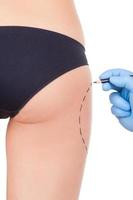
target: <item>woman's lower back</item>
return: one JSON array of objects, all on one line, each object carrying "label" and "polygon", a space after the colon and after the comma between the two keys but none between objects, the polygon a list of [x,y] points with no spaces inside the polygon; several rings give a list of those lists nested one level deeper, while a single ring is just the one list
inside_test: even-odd
[{"label": "woman's lower back", "polygon": [[29,26],[40,27],[46,29],[54,30],[65,34],[80,41],[83,45],[84,43],[84,37],[82,29],[79,18],[77,14],[73,0],[42,0],[15,1],[15,0],[10,1],[4,0],[6,1],[0,0],[0,26],[3,25],[24,25]]}]

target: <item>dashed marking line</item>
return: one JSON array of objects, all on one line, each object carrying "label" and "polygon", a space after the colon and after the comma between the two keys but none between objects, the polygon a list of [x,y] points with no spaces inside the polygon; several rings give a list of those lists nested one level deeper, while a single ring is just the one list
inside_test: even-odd
[{"label": "dashed marking line", "polygon": [[80,132],[79,130],[81,138],[86,151],[88,154],[88,149],[84,138],[83,135],[81,127],[81,113],[83,106],[83,102],[84,102],[88,92],[89,92],[91,86],[92,86],[92,82],[87,89],[85,94],[82,100],[82,102],[80,106],[79,119],[78,117],[79,127]]}]

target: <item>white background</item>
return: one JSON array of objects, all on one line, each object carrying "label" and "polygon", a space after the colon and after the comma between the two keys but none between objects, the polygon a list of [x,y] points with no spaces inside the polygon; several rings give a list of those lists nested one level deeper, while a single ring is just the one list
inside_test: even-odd
[{"label": "white background", "polygon": [[[93,85],[93,117],[91,137],[89,149],[84,174],[79,200],[119,200],[117,199],[126,200],[133,200],[133,132],[130,132],[123,128],[115,117],[110,111],[111,105],[109,101],[109,94],[115,90],[106,92],[101,89],[101,85]],[[75,0],[86,38],[86,43],[87,55],[92,75],[93,80],[96,80],[100,74],[106,70],[114,68],[124,68],[133,71],[133,8],[131,0],[90,0],[86,1],[80,0]]]},{"label": "white background", "polygon": [[[133,157],[133,133],[128,131],[122,127],[111,113],[110,109],[111,105],[108,98],[111,91],[106,92],[101,90],[101,85],[93,85],[93,115],[91,137],[87,159],[80,194],[79,200],[100,200],[98,199],[107,200],[133,200]],[[90,0],[86,1],[80,0],[75,0],[75,2],[82,25],[86,39],[86,53],[88,58],[89,66],[91,70],[93,80],[96,80],[103,71],[113,68],[123,68],[133,71],[133,21],[132,23],[133,15],[133,8],[131,0]],[[8,119],[1,119],[0,122],[0,199],[5,200],[6,186],[6,168],[5,145],[5,135]]]}]

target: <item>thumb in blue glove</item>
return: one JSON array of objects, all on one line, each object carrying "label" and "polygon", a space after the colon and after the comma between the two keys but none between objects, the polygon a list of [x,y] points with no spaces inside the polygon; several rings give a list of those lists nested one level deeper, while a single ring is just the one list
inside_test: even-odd
[{"label": "thumb in blue glove", "polygon": [[110,94],[110,101],[113,105],[111,108],[112,114],[114,114],[117,118],[122,126],[130,131],[132,131],[133,133],[133,78],[128,75],[132,74],[133,74],[133,73],[123,69],[112,69],[114,70],[109,70],[100,75],[100,79],[105,78],[109,78],[109,83],[103,83],[103,90],[107,91],[108,90],[113,89],[117,91]]}]

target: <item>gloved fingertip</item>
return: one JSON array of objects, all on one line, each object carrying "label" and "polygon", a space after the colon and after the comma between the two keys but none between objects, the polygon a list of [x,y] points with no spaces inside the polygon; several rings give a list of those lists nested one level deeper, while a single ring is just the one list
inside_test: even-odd
[{"label": "gloved fingertip", "polygon": [[113,92],[111,93],[110,93],[109,97],[110,103],[113,103],[114,101],[115,94],[118,92]]},{"label": "gloved fingertip", "polygon": [[107,91],[111,89],[111,87],[110,83],[106,83],[102,84],[102,89],[105,91]]}]

